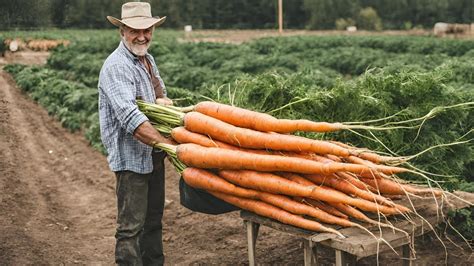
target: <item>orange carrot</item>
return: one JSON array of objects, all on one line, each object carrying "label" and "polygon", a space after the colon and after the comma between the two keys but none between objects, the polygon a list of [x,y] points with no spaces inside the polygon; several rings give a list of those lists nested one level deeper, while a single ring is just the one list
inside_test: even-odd
[{"label": "orange carrot", "polygon": [[[380,165],[375,164],[369,161],[364,160],[360,158],[354,156],[350,156],[346,158],[344,158],[351,162],[355,164],[360,164],[371,168],[374,169],[376,168],[378,170],[371,173],[369,177],[367,174],[361,175],[363,176],[372,178],[374,177],[379,178],[383,178],[384,176],[379,174],[378,171],[382,170],[382,172],[386,172],[388,173],[392,171],[390,166]],[[292,156],[310,159],[315,161],[324,163],[331,164],[335,162],[341,162],[337,156],[331,155],[333,156],[335,160],[329,159],[328,157],[324,157],[316,154],[292,154]],[[348,179],[354,183],[356,182],[352,179]],[[355,185],[359,187],[360,187],[360,183],[359,185]],[[343,172],[339,173],[343,175]],[[363,162],[365,163],[361,163],[361,161]],[[352,160],[348,159],[351,158]],[[347,179],[349,178],[344,178]]]},{"label": "orange carrot", "polygon": [[346,149],[325,141],[314,140],[292,135],[272,134],[234,126],[227,123],[203,114],[196,112],[190,112],[185,115],[184,120],[185,128],[193,132],[207,135],[213,139],[217,140],[240,147],[255,149],[266,149],[301,152],[302,151],[319,153],[320,154],[332,154],[344,157],[350,156],[350,152]]},{"label": "orange carrot", "polygon": [[[279,171],[289,171],[306,174],[328,174],[345,171],[365,176],[373,176],[375,170],[363,165],[340,163],[325,164],[305,159],[275,155],[270,155],[258,154],[237,150],[231,150],[213,147],[205,147],[189,143],[177,145],[176,153],[180,161],[189,166],[200,168],[237,169],[244,169],[270,172]],[[394,171],[398,171],[395,166]],[[403,171],[405,169],[399,168]]]},{"label": "orange carrot", "polygon": [[313,207],[318,208],[328,213],[333,215],[344,219],[348,219],[349,217],[345,214],[339,211],[335,208],[331,206],[326,203],[316,200],[308,198],[297,197],[293,197],[296,201],[307,204]]},{"label": "orange carrot", "polygon": [[[297,131],[316,132],[328,132],[341,130],[353,127],[340,123],[314,122],[309,120],[298,120],[278,119],[270,115],[232,106],[214,102],[205,101],[199,103],[194,107],[194,111],[215,119],[240,128],[250,129],[262,132],[292,133]],[[391,161],[391,157],[380,156],[374,153],[368,152],[364,149],[362,156],[373,161],[378,163]],[[361,153],[361,149],[344,148],[350,150],[357,154]],[[336,146],[342,147],[342,145],[334,144]],[[220,140],[226,142],[228,141],[222,140]],[[319,153],[321,152],[315,151],[313,151]]]},{"label": "orange carrot", "polygon": [[373,224],[378,224],[378,222],[366,216],[366,215],[355,208],[351,206],[346,205],[341,203],[328,203],[332,206],[351,217],[352,217],[358,220],[367,222]]},{"label": "orange carrot", "polygon": [[322,225],[316,221],[305,219],[300,216],[292,214],[279,208],[263,202],[255,200],[237,197],[236,196],[228,195],[223,193],[210,191],[209,193],[233,205],[238,207],[255,213],[262,216],[274,219],[283,223],[295,226],[301,228],[313,231],[334,233],[340,237],[344,238],[344,236],[336,230]]},{"label": "orange carrot", "polygon": [[406,195],[406,193],[421,194],[429,194],[433,193],[436,196],[442,196],[442,191],[427,188],[425,189],[421,188],[417,188],[406,184],[401,184],[391,180],[385,178],[381,179],[361,178],[361,182],[362,181],[379,190],[381,194],[396,195]]},{"label": "orange carrot", "polygon": [[363,165],[370,166],[374,165],[374,163],[370,161],[368,161],[356,156],[350,156],[344,159],[347,160],[345,161],[352,163],[360,164]]},{"label": "orange carrot", "polygon": [[347,173],[343,172],[340,172],[336,173],[337,176],[347,181],[353,185],[360,189],[365,190],[376,193],[378,193],[378,191],[374,188],[351,175]]},{"label": "orange carrot", "polygon": [[349,145],[341,142],[335,141],[328,141],[331,143],[347,149],[355,156],[360,157],[360,158],[377,164],[389,162],[399,162],[404,160],[407,158],[401,157],[397,157],[385,156],[379,155],[370,150],[366,148],[360,148],[352,146]]},{"label": "orange carrot", "polygon": [[[352,156],[345,158],[346,161],[351,163],[364,165],[369,167],[373,167],[377,164],[367,159],[363,159],[364,155],[362,154],[360,154],[358,155],[362,157]],[[377,168],[380,169],[386,168],[388,169],[392,168],[390,166],[380,165],[378,165]],[[395,160],[398,158],[392,157],[391,158],[390,156],[391,160]],[[380,156],[380,158],[384,158],[384,156]],[[371,156],[369,155],[368,155],[369,157]]]},{"label": "orange carrot", "polygon": [[365,148],[360,148],[355,146],[349,145],[345,143],[338,141],[337,141],[332,140],[328,141],[339,146],[346,148],[350,150],[365,151],[370,151],[369,149]]},{"label": "orange carrot", "polygon": [[[230,182],[240,186],[268,192],[276,194],[282,194],[290,196],[308,197],[319,200],[333,202],[338,202],[356,206],[366,211],[379,212],[379,211],[385,214],[397,214],[401,212],[394,208],[376,204],[372,202],[361,199],[350,197],[339,191],[322,186],[306,186],[273,174],[252,171],[240,170],[242,171],[228,170],[219,170],[219,175]],[[293,174],[287,174],[290,176],[298,176]]]},{"label": "orange carrot", "polygon": [[328,213],[324,211],[296,201],[291,199],[286,196],[281,195],[277,195],[265,192],[259,192],[259,199],[274,206],[281,208],[294,214],[311,216],[325,223],[338,225],[346,227],[357,226],[351,222],[346,219],[340,218]]},{"label": "orange carrot", "polygon": [[221,178],[205,170],[197,168],[188,167],[182,172],[182,176],[185,182],[190,186],[196,188],[204,189],[210,191],[216,191],[237,196],[242,197],[253,199],[258,199],[258,196],[256,192],[236,186]]},{"label": "orange carrot", "polygon": [[330,154],[326,154],[325,156],[329,159],[336,162],[342,162],[341,158],[338,157],[334,155]]},{"label": "orange carrot", "polygon": [[182,176],[187,184],[193,187],[206,190],[209,192],[211,191],[223,193],[234,196],[252,199],[257,199],[280,208],[291,213],[301,215],[307,215],[316,218],[325,223],[336,224],[343,226],[354,226],[352,223],[338,217],[336,217],[321,210],[313,208],[307,205],[300,203],[282,195],[275,195],[270,193],[238,187],[231,183],[205,170],[197,168],[187,168],[183,171]]},{"label": "orange carrot", "polygon": [[[377,222],[371,219],[361,212],[351,206],[338,202],[327,202],[327,204],[331,206],[336,208],[336,209],[349,216],[357,219],[363,221],[375,224],[377,224]],[[291,179],[300,184],[309,186],[315,183],[302,177],[297,175],[286,175]]]},{"label": "orange carrot", "polygon": [[206,147],[216,147],[225,148],[233,150],[237,150],[241,148],[239,148],[217,140],[213,140],[208,137],[204,135],[192,132],[183,127],[174,127],[171,132],[171,136],[176,142],[181,143],[192,143],[200,145]]},{"label": "orange carrot", "polygon": [[205,101],[198,104],[194,107],[194,110],[201,113],[215,118],[238,127],[247,128],[264,132],[292,133],[297,131],[320,132],[328,132],[340,130],[347,127],[340,123],[315,122],[307,120],[298,120],[278,119],[268,114],[256,112],[241,108],[214,102]]},{"label": "orange carrot", "polygon": [[354,195],[363,199],[369,200],[370,201],[375,202],[389,206],[394,206],[394,203],[379,195],[370,192],[366,190],[362,190],[353,185],[347,181],[339,178],[334,175],[330,176],[326,176],[318,175],[312,174],[314,175],[305,175],[304,177],[308,179],[314,183],[318,185],[325,185],[333,188],[343,192],[350,195]]},{"label": "orange carrot", "polygon": [[[192,132],[182,127],[178,127],[173,129],[171,133],[173,139],[179,143],[192,143],[200,145],[206,147],[215,147],[224,148],[232,150],[239,150],[248,152],[253,153],[265,155],[280,155],[288,157],[296,157],[305,159],[309,159],[317,161],[328,162],[333,162],[333,161],[315,154],[304,153],[290,152],[283,152],[263,150],[247,149],[242,148],[231,145],[217,140],[213,140],[206,136],[198,133]],[[404,168],[394,168],[388,167],[381,165],[372,165],[373,167],[368,171],[360,172],[359,174],[366,177],[381,177],[377,170],[379,168],[384,169],[384,172],[389,173],[404,171]]]}]

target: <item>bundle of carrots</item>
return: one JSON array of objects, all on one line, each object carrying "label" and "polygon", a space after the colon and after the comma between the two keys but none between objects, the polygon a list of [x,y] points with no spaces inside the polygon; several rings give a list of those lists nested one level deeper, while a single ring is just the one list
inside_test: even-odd
[{"label": "bundle of carrots", "polygon": [[357,148],[340,142],[316,140],[290,134],[298,131],[315,132],[328,132],[352,128],[351,126],[339,123],[314,122],[306,120],[290,120],[278,119],[269,115],[214,102],[202,102],[192,107],[183,109],[138,102],[140,110],[148,116],[150,120],[160,132],[170,135],[179,145],[157,144],[166,151],[188,185],[208,191],[212,195],[238,207],[278,221],[308,230],[333,233],[340,237],[344,237],[329,225],[364,228],[353,219],[392,228],[392,226],[370,218],[363,212],[371,212],[382,216],[395,215],[405,215],[413,211],[392,201],[392,197],[399,195],[428,193],[439,196],[441,191],[429,189],[422,189],[398,182],[394,175],[412,170],[388,164],[401,162],[404,158],[383,156],[369,150]]}]

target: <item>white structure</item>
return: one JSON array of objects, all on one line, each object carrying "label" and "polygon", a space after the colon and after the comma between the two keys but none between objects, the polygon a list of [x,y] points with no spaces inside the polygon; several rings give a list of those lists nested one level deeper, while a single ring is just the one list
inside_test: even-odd
[{"label": "white structure", "polygon": [[433,30],[434,35],[438,37],[442,37],[448,34],[462,35],[467,34],[472,34],[473,26],[473,24],[465,24],[451,23],[437,22],[439,23],[435,23]]},{"label": "white structure", "polygon": [[348,26],[347,28],[346,26],[346,31],[349,32],[356,32],[357,31],[357,27],[355,26]]}]

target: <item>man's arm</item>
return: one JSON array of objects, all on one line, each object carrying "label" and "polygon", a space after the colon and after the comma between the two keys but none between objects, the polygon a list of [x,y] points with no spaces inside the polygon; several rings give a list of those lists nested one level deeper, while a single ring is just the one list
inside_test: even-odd
[{"label": "man's arm", "polygon": [[153,127],[149,121],[145,121],[137,127],[133,134],[135,138],[142,142],[143,143],[152,146],[155,144],[161,143],[174,144],[171,140],[167,138],[162,135]]}]

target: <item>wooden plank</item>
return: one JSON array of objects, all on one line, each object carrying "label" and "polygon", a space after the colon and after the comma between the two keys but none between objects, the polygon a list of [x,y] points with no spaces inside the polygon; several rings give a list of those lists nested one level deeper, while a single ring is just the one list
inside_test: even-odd
[{"label": "wooden plank", "polygon": [[402,252],[403,266],[412,266],[413,263],[412,258],[412,253],[410,248],[409,245],[406,245],[402,246]]},{"label": "wooden plank", "polygon": [[299,237],[306,238],[314,234],[314,232],[313,232],[296,227],[289,225],[284,224],[272,219],[266,218],[244,210],[243,209],[240,213],[241,218],[244,220],[252,221],[272,228],[278,230],[282,232],[288,233]]},{"label": "wooden plank", "polygon": [[314,244],[311,240],[305,239],[303,240],[304,246],[304,265],[307,266],[316,265],[318,264],[317,259],[317,255],[314,251]]}]

